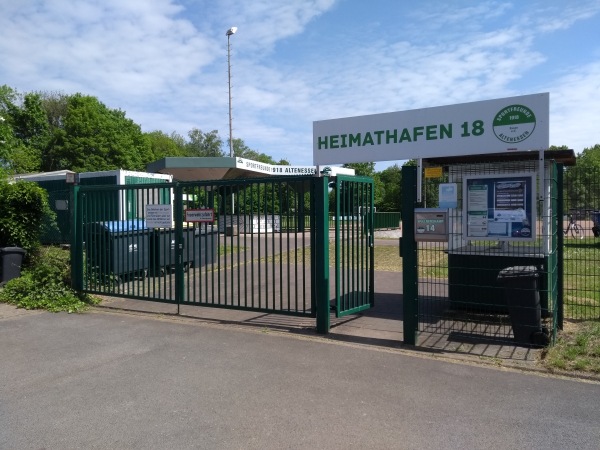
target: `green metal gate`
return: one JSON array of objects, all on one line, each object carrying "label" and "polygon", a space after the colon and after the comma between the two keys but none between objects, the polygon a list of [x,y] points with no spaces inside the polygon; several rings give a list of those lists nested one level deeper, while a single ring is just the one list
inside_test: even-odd
[{"label": "green metal gate", "polygon": [[[372,179],[340,176],[330,185],[330,177],[297,176],[242,180],[230,180],[115,186],[74,186],[73,281],[75,289],[94,294],[176,304],[247,310],[290,315],[316,317],[319,332],[328,332],[330,304],[329,281],[329,264],[334,262],[329,253],[329,242],[334,232],[336,312],[338,316],[355,313],[370,307],[373,302],[373,184]],[[334,231],[328,227],[329,189],[334,186],[336,191],[336,219]]]},{"label": "green metal gate", "polygon": [[345,176],[336,176],[335,184],[336,204],[335,227],[335,279],[336,289],[335,308],[337,317],[354,314],[372,307],[374,303],[374,247],[373,243],[374,203],[374,189],[373,180],[369,178]]}]

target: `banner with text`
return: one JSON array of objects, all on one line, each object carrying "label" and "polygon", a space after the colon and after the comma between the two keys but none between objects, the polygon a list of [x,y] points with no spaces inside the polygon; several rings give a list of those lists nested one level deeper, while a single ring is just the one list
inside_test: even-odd
[{"label": "banner with text", "polygon": [[313,161],[314,165],[359,162],[383,161],[496,153],[530,150],[546,150],[549,146],[549,93],[542,93],[522,96],[413,110],[318,121],[313,122]]}]

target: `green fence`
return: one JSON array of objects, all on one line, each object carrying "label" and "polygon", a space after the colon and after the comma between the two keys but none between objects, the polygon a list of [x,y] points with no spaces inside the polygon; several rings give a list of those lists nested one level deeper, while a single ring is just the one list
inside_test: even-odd
[{"label": "green fence", "polygon": [[401,224],[401,212],[374,212],[373,218],[374,222],[374,230],[387,229],[396,229],[400,228]]},{"label": "green fence", "polygon": [[[568,319],[582,320],[600,320],[600,228],[594,228],[600,226],[600,169],[593,167],[582,167],[574,166],[566,169],[564,173],[563,193],[565,214],[561,223],[564,234],[563,242],[564,254],[564,317]],[[574,225],[578,227],[576,234],[573,229]],[[574,221],[570,227],[569,217]]]},{"label": "green fence", "polygon": [[[390,229],[398,229],[401,225],[401,212],[373,212],[373,227],[375,230]],[[298,219],[295,215],[291,217],[281,217],[281,225],[282,229],[295,229],[298,225]],[[348,216],[339,215],[341,221],[348,222],[361,220],[359,219],[364,216],[364,212],[356,215]],[[336,227],[336,213],[329,213],[328,220],[328,225],[329,229],[334,230]],[[304,217],[304,227],[309,228],[310,226],[310,217]]]}]

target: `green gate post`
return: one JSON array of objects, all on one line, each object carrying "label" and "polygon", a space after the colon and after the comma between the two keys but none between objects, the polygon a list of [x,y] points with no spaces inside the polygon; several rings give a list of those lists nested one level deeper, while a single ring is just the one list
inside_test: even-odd
[{"label": "green gate post", "polygon": [[563,278],[564,272],[564,242],[563,225],[564,203],[563,177],[564,169],[564,165],[560,162],[556,167],[557,199],[557,212],[556,210],[557,220],[556,232],[557,240],[557,323],[559,329],[563,330],[564,312],[564,282]]},{"label": "green gate post", "polygon": [[417,247],[414,237],[414,212],[416,199],[417,185],[417,167],[411,166],[404,166],[402,169],[402,228],[401,249],[403,272],[403,322],[404,344],[416,345],[417,332],[418,328],[418,288]]},{"label": "green gate post", "polygon": [[313,284],[316,297],[316,321],[318,333],[327,334],[330,329],[330,311],[329,264],[329,195],[328,190],[329,176],[323,176],[315,179],[315,236],[314,245],[311,252],[313,264],[315,268]]},{"label": "green gate post", "polygon": [[82,215],[80,210],[78,201],[79,191],[79,186],[73,183],[70,187],[70,206],[69,204],[70,214],[71,244],[70,252],[71,266],[71,286],[75,291],[80,292],[83,290],[83,252],[82,245],[83,239],[82,232],[83,228],[82,223]]},{"label": "green gate post", "polygon": [[184,293],[185,285],[184,276],[183,253],[184,252],[183,245],[183,213],[182,188],[179,183],[176,183],[174,187],[174,211],[175,233],[175,253],[176,257],[175,266],[175,297],[177,304],[177,315],[180,311],[180,305],[184,299]]}]

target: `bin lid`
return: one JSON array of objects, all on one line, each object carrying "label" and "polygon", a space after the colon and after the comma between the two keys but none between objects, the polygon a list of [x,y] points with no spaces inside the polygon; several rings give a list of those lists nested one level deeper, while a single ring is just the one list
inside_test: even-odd
[{"label": "bin lid", "polygon": [[145,219],[130,219],[132,220],[116,221],[109,221],[99,222],[93,225],[111,233],[115,233],[131,231],[144,231],[148,230]]},{"label": "bin lid", "polygon": [[26,252],[27,251],[22,248],[18,247],[0,247],[0,253],[16,253],[25,254]]},{"label": "bin lid", "polygon": [[513,266],[503,269],[499,272],[498,279],[512,278],[527,277],[539,277],[538,271],[536,267],[531,265],[529,266]]}]

